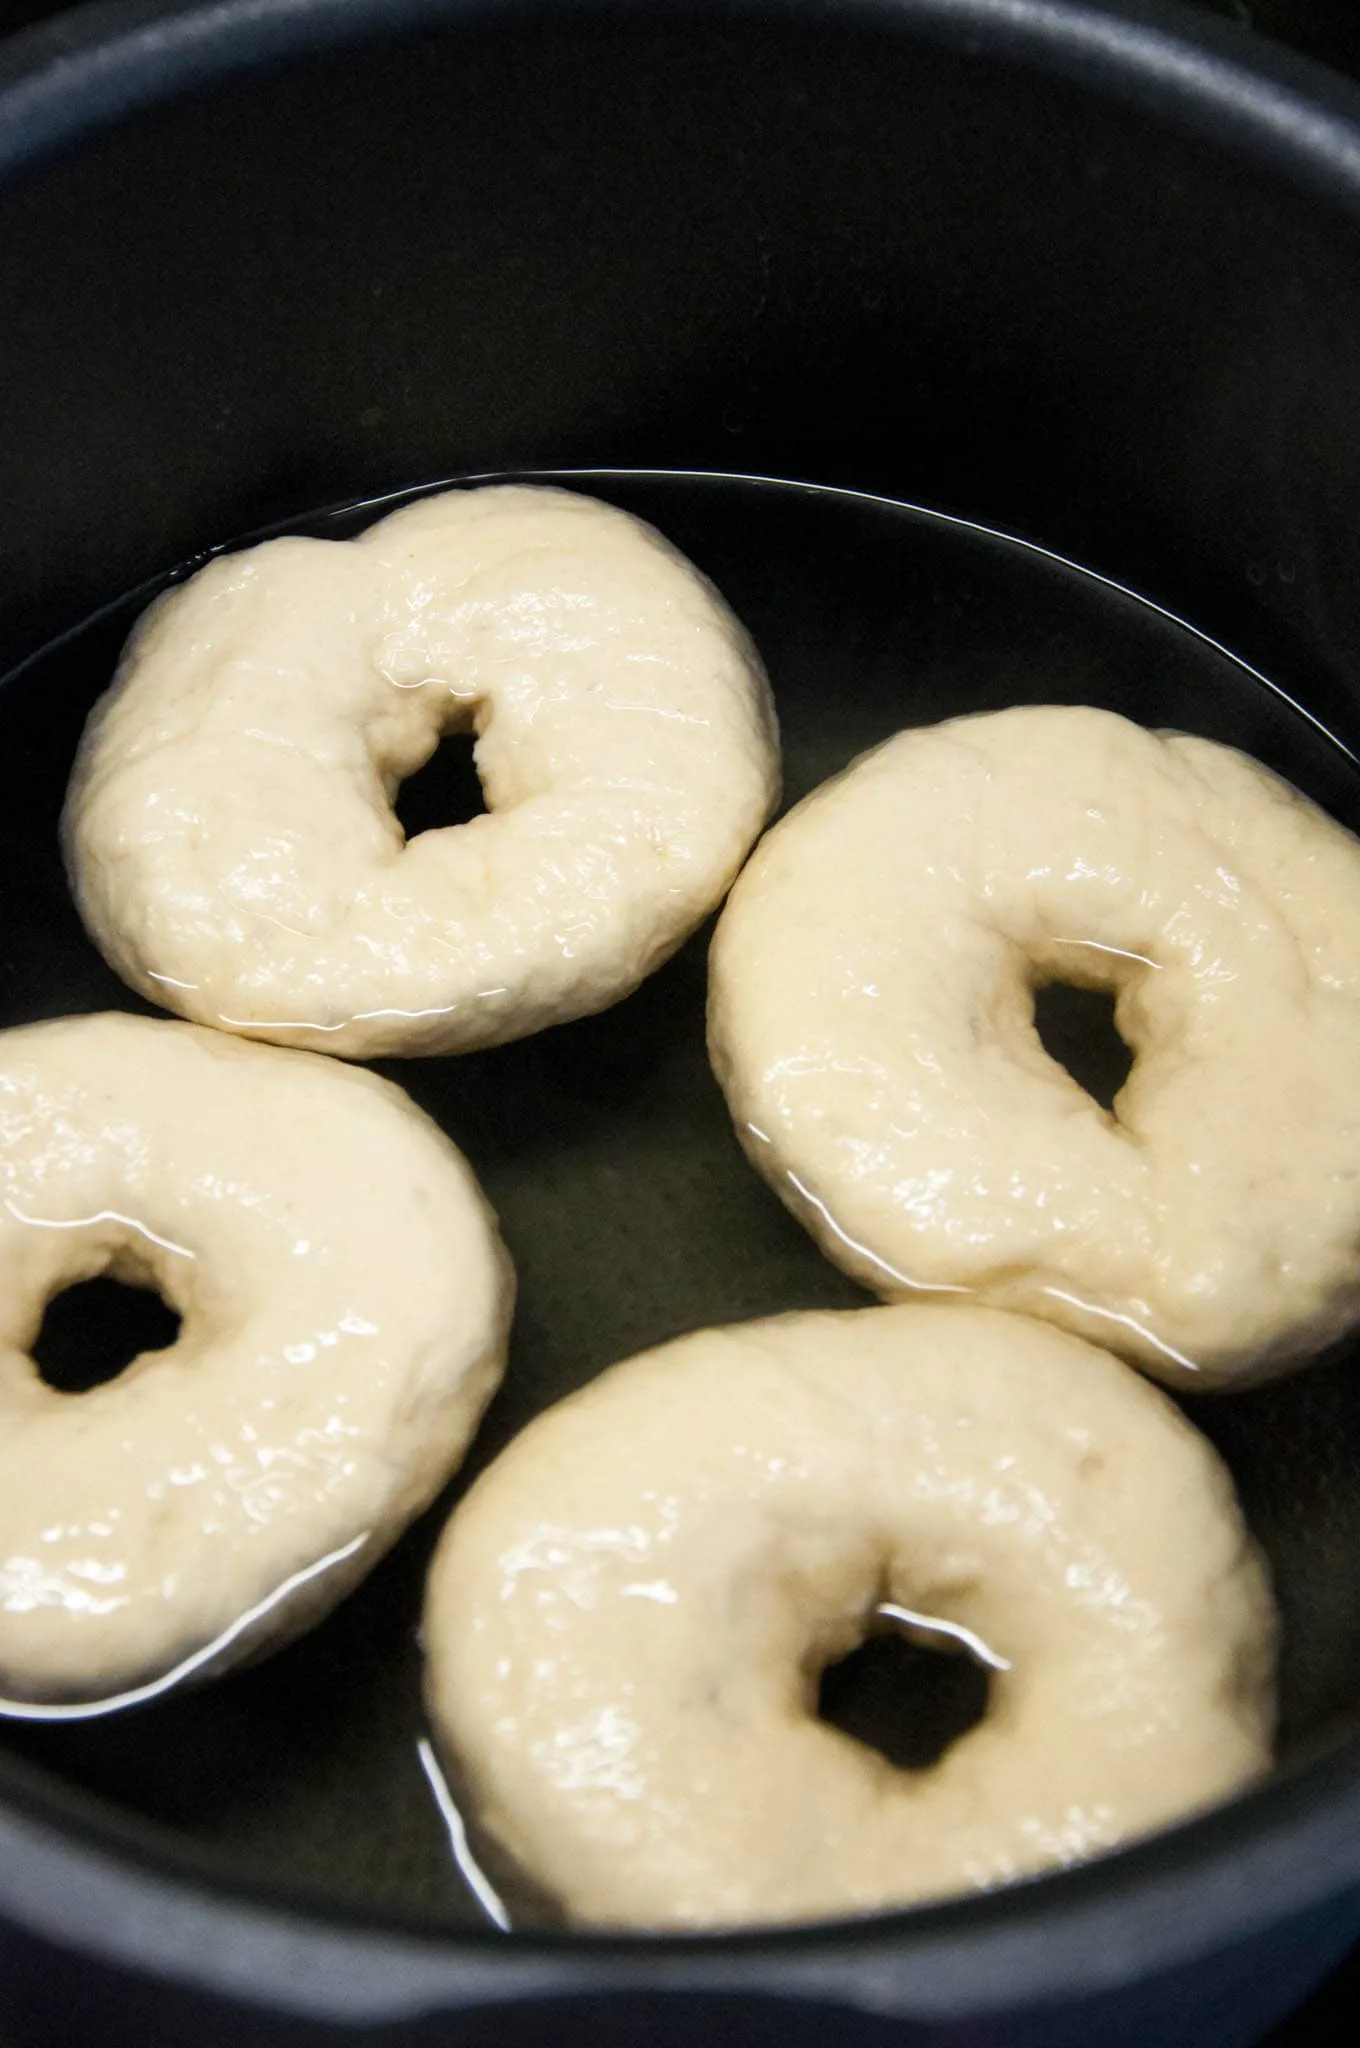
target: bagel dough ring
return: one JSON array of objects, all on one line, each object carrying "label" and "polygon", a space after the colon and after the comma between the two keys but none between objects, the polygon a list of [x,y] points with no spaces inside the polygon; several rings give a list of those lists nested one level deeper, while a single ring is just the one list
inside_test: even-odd
[{"label": "bagel dough ring", "polygon": [[[312,1625],[371,1567],[456,1468],[503,1370],[514,1279],[491,1212],[461,1154],[396,1086],[327,1059],[248,1044],[195,1027],[107,1013],[0,1033],[0,1692],[10,1701],[105,1701],[184,1666],[221,1668]],[[44,1384],[29,1353],[52,1295],[100,1273],[158,1289],[184,1320],[174,1345],[136,1358],[117,1379],[71,1396]]]},{"label": "bagel dough ring", "polygon": [[[1274,1609],[1224,1467],[1165,1396],[1106,1354],[1041,1323],[981,1309],[922,1307],[800,1314],[691,1335],[617,1367],[527,1427],[456,1508],[431,1567],[424,1626],[429,1710],[488,1840],[580,1923],[681,1929],[815,1918],[900,1905],[1071,1863],[1224,1797],[1268,1767]],[[885,1601],[970,1631],[1001,1661],[984,1718],[927,1771],[904,1771],[815,1717],[819,1673],[857,1645]]]},{"label": "bagel dough ring", "polygon": [[[777,799],[778,747],[768,684],[745,634],[704,578],[649,527],[619,510],[565,490],[504,486],[447,492],[404,507],[348,543],[284,537],[214,561],[144,615],[81,741],[63,823],[68,868],[83,920],[108,961],[143,996],[198,1022],[353,1058],[467,1052],[602,1009],[628,994],[676,949],[721,899]],[[488,814],[407,840],[391,806],[398,786],[433,754],[444,734],[472,729]]]},{"label": "bagel dough ring", "polygon": [[[709,1051],[748,1156],[837,1264],[887,1300],[934,1289],[1061,1322],[1173,1384],[1226,1385],[1275,1374],[1322,1348],[1360,1316],[1360,843],[1287,784],[1238,751],[1193,736],[1154,734],[1101,709],[1017,708],[899,734],[815,792],[761,842],[717,927],[710,962]],[[1110,1115],[1046,1053],[1034,1025],[1033,990],[1054,981],[1113,991],[1118,1030],[1137,1058]]]}]

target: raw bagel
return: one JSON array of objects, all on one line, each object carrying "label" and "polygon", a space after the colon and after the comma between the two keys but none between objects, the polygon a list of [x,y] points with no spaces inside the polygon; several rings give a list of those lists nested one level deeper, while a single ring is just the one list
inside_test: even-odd
[{"label": "raw bagel", "polygon": [[[665,960],[721,898],[776,800],[779,756],[768,687],[746,636],[706,581],[646,525],[570,491],[500,487],[446,492],[393,513],[352,543],[283,538],[213,562],[151,609],[130,640],[116,681],[90,717],[63,820],[68,866],[86,926],[111,963],[141,994],[198,1022],[350,1057],[460,1052],[501,1042],[615,1003]],[[447,732],[472,729],[489,814],[406,841],[391,799]]]},{"label": "raw bagel", "polygon": [[[1102,710],[1041,707],[973,717],[897,736],[813,794],[761,843],[722,916],[711,953],[710,1052],[747,1154],[833,1260],[887,1300],[933,1289],[1052,1319],[1117,1350],[1171,1383],[1228,1384],[1286,1369],[1340,1335],[1360,1315],[1360,844],[1289,786],[1237,751],[1196,737],[1153,734]],[[1034,1026],[1033,989],[1052,980],[1115,991],[1117,1027],[1137,1058],[1110,1115],[1045,1052]]]},{"label": "raw bagel", "polygon": [[[984,1310],[916,1307],[798,1315],[690,1336],[616,1368],[528,1426],[457,1508],[431,1567],[424,1626],[430,1713],[487,1840],[580,1923],[665,1927],[737,1925],[877,1909],[1073,1862],[1225,1796],[1268,1765],[1274,1616],[1264,1578],[1220,1461],[1162,1394],[1106,1354],[1043,1324]],[[856,1645],[884,1601],[964,1627],[1004,1660],[984,1719],[927,1772],[905,1773],[814,1717],[818,1673]]]},{"label": "raw bagel", "polygon": [[[456,1467],[503,1369],[514,1280],[492,1216],[462,1156],[396,1087],[324,1058],[250,1045],[193,1027],[112,1014],[36,1025],[0,1034],[0,1687],[10,1700],[99,1702],[188,1664],[219,1667],[317,1620],[377,1559]],[[28,1354],[53,1294],[102,1272],[159,1289],[184,1320],[176,1343],[136,1359],[117,1379],[72,1397],[45,1385]]]}]

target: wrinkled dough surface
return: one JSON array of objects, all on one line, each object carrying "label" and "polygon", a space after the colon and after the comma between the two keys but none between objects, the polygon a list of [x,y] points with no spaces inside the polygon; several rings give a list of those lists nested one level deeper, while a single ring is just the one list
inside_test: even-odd
[{"label": "wrinkled dough surface", "polygon": [[[213,562],[150,609],[132,636],[113,686],[91,714],[63,820],[68,867],[86,926],[116,970],[147,998],[202,1023],[352,1057],[458,1052],[511,1039],[618,1001],[669,955],[721,898],[776,800],[779,756],[768,686],[744,632],[703,577],[645,524],[567,490],[505,486],[447,492],[394,512],[351,543],[283,538]],[[391,798],[449,732],[472,729],[488,814],[405,841]]]},{"label": "wrinkled dough surface", "polygon": [[[1040,707],[972,717],[897,736],[808,798],[762,841],[721,918],[711,955],[709,1034],[712,1059],[748,1156],[836,1263],[888,1300],[932,1288],[1051,1319],[1118,1350],[1171,1383],[1216,1385],[1278,1372],[1337,1338],[1360,1314],[1360,844],[1290,787],[1236,750],[1190,736],[1153,734],[1105,711]],[[1118,1029],[1137,1057],[1110,1116],[1045,1052],[1034,1027],[1033,988],[1051,980],[1114,991]]]},{"label": "wrinkled dough surface", "polygon": [[[680,1928],[805,1919],[904,1904],[1075,1861],[1224,1796],[1268,1764],[1273,1609],[1221,1463],[1163,1395],[1106,1354],[1040,1323],[984,1310],[916,1307],[798,1315],[693,1335],[616,1368],[530,1425],[478,1481],[453,1516],[431,1568],[424,1629],[431,1715],[486,1837],[580,1923]],[[987,1715],[928,1772],[904,1772],[815,1718],[817,1673],[852,1648],[882,1600],[964,1625],[1013,1667],[994,1677]]]},{"label": "wrinkled dough surface", "polygon": [[[181,1025],[110,1014],[30,1026],[0,1035],[0,1693],[10,1698],[99,1700],[160,1675],[215,1641],[292,1576],[354,1543],[358,1547],[241,1635],[224,1662],[311,1622],[364,1574],[455,1468],[502,1373],[514,1280],[492,1216],[462,1156],[396,1087],[362,1071]],[[28,1354],[51,1296],[100,1272],[158,1288],[183,1319],[177,1343],[137,1359],[116,1379],[73,1397],[46,1386]]]}]

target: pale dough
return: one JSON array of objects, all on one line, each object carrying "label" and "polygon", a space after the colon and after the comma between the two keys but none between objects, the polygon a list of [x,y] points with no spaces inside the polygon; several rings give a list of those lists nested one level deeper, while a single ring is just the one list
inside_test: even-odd
[{"label": "pale dough", "polygon": [[[888,1300],[931,1290],[1043,1316],[1109,1345],[1173,1384],[1214,1386],[1276,1373],[1335,1339],[1360,1316],[1360,842],[1246,755],[1199,738],[1153,734],[1105,711],[1042,707],[1009,710],[900,734],[813,794],[764,839],[732,895],[711,949],[710,1052],[747,1154],[834,1261]],[[1109,1115],[1046,1053],[1034,1028],[1033,989],[1049,980],[1110,989],[1135,1064]]]},{"label": "pale dough", "polygon": [[[926,1306],[800,1315],[692,1335],[616,1368],[527,1427],[454,1512],[431,1569],[425,1619],[428,1706],[452,1769],[486,1841],[579,1924],[686,1929],[806,1919],[896,1906],[1072,1863],[1227,1796],[1269,1766],[1274,1618],[1264,1576],[1218,1458],[1161,1393],[1103,1352],[1029,1318]],[[883,1601],[962,1625],[1012,1668],[994,1676],[987,1715],[928,1772],[906,1773],[814,1717],[818,1673],[857,1644]]]},{"label": "pale dough", "polygon": [[[462,1155],[397,1088],[363,1071],[181,1025],[113,1014],[29,1026],[0,1034],[0,1694],[12,1700],[98,1701],[159,1677],[235,1630],[214,1669],[312,1622],[366,1572],[455,1469],[503,1370],[514,1279],[493,1218]],[[45,1385],[28,1354],[51,1296],[100,1272],[158,1288],[184,1321],[176,1344],[138,1358],[115,1380],[72,1396]],[[237,1627],[262,1602],[258,1626]]]},{"label": "pale dough", "polygon": [[[649,527],[618,510],[569,491],[508,486],[446,492],[393,513],[351,543],[284,538],[214,561],[152,608],[131,638],[114,685],[91,714],[63,820],[68,867],[86,927],[122,977],[150,999],[202,1023],[352,1057],[459,1052],[504,1041],[615,1003],[665,960],[721,898],[776,800],[779,753],[768,686],[746,635],[706,581]],[[391,798],[447,733],[472,729],[489,814],[405,841]]]}]

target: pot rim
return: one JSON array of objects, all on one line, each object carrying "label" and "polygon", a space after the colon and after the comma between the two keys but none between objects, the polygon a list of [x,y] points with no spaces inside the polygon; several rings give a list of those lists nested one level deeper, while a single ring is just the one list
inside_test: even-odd
[{"label": "pot rim", "polygon": [[[921,2021],[1092,1997],[1237,1944],[1360,1888],[1360,1736],[1209,1812],[1082,1868],[899,1914],[777,1931],[691,1936],[460,1932],[251,1885],[193,1859],[174,1838],[89,1804],[48,1774],[0,1756],[0,1911],[16,1926],[99,1958],[235,1997],[321,2017],[373,2023],[474,2004],[546,1996],[668,1991],[798,1996]],[[1168,0],[529,0],[97,0],[0,43],[0,180],[17,175],[103,127],[248,69],[476,15],[606,11],[620,17],[671,11],[854,17],[1066,78],[1267,165],[1360,218],[1360,90],[1305,58]]]},{"label": "pot rim", "polygon": [[0,179],[105,126],[197,88],[276,61],[480,16],[564,13],[655,16],[669,13],[856,18],[965,48],[971,56],[1011,57],[1169,117],[1178,125],[1271,162],[1354,208],[1360,203],[1360,86],[1321,64],[1226,19],[1192,12],[1176,0],[89,0],[0,40]]}]

